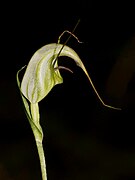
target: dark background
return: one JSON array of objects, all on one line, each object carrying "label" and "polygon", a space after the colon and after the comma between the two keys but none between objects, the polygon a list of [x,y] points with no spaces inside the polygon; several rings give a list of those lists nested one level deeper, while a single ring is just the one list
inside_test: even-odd
[{"label": "dark background", "polygon": [[[83,72],[72,60],[65,58],[61,58],[60,63],[70,68],[75,72],[72,74],[64,70],[60,70],[64,80],[64,83],[53,88],[46,98],[39,103],[41,118],[41,122],[44,133],[44,146],[46,157],[48,180],[70,180],[74,179],[95,180],[124,180],[135,179],[135,133],[134,128],[135,112],[135,76],[134,72],[135,68],[135,52],[134,5],[121,2],[123,3],[88,1],[67,1],[59,2],[38,1],[31,4],[19,1],[19,3],[7,2],[1,6],[1,43],[0,88],[0,180],[25,180],[29,179],[34,180],[41,179],[39,161],[33,135],[26,117],[24,111],[16,81],[16,72],[23,66],[28,63],[34,52],[45,44],[56,42],[60,34],[65,30],[72,31],[79,18],[80,22],[74,34],[84,43],[79,45],[73,37],[67,44],[76,51],[82,60],[98,91],[101,96],[106,103],[118,107],[122,107],[121,111],[110,109],[103,106],[98,99]],[[62,37],[61,42],[65,42],[68,35]]]}]

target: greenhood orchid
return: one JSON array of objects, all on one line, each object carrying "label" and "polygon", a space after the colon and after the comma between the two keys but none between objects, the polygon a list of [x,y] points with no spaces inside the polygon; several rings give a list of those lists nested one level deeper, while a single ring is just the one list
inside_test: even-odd
[{"label": "greenhood orchid", "polygon": [[[20,82],[19,78],[19,74],[22,69],[18,71],[17,76],[17,81],[26,112],[27,117],[31,126],[35,139],[38,151],[40,161],[42,176],[42,180],[47,180],[47,176],[46,169],[45,159],[42,142],[43,138],[43,133],[42,129],[40,125],[40,119],[38,103],[47,96],[47,95],[55,85],[63,83],[63,79],[60,73],[60,68],[61,68],[58,64],[58,60],[59,56],[66,56],[70,58],[75,61],[76,64],[83,70],[86,75],[96,94],[99,99],[104,106],[115,109],[120,109],[105,104],[99,95],[82,61],[77,53],[71,48],[64,44],[65,45],[58,43],[51,43],[53,44],[49,44],[42,47],[34,53],[27,66],[21,83]],[[68,68],[62,67],[66,69]]]}]

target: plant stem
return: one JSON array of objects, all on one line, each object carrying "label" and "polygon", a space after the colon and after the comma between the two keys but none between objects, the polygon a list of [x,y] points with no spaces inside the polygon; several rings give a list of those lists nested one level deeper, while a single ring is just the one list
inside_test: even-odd
[{"label": "plant stem", "polygon": [[42,142],[38,141],[36,141],[37,148],[40,162],[42,176],[42,180],[47,180],[47,175],[46,168],[45,157],[44,153],[43,146]]},{"label": "plant stem", "polygon": [[47,180],[46,164],[45,160],[45,156],[42,142],[43,138],[42,128],[41,127],[39,121],[40,116],[39,111],[38,103],[32,104],[31,102],[30,106],[31,110],[32,120],[35,125],[36,126],[32,126],[31,124],[31,126],[35,139],[37,148],[40,162],[41,172],[42,176],[42,180]]}]

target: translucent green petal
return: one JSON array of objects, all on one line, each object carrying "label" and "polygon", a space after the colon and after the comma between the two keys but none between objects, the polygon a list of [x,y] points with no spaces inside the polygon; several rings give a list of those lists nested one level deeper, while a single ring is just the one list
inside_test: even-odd
[{"label": "translucent green petal", "polygon": [[79,67],[81,67],[84,72],[88,78],[90,83],[92,86],[97,96],[103,105],[110,108],[116,109],[120,109],[121,108],[116,108],[111,106],[104,103],[97,91],[85,67],[77,53],[71,48],[65,45],[53,43],[44,46],[39,49],[35,53],[32,57],[28,65],[21,84],[21,91],[26,98],[32,103],[37,103],[43,99],[51,90],[56,84],[59,84],[63,82],[63,80],[60,74],[58,66],[58,61],[55,59],[59,56],[67,56],[74,60]]},{"label": "translucent green petal", "polygon": [[54,44],[49,44],[44,46],[38,50],[36,52],[32,57],[28,65],[21,84],[21,91],[26,98],[32,103],[36,103],[42,100],[50,91],[56,84],[59,84],[63,82],[63,80],[60,74],[59,69],[54,69],[58,66],[57,61],[54,64],[54,60],[55,62],[57,56],[67,56],[71,58],[76,61],[76,62],[80,67],[84,68],[80,58],[74,50],[67,46],[66,47],[65,45],[60,54],[59,53],[63,45],[62,44],[58,44],[52,43]]}]

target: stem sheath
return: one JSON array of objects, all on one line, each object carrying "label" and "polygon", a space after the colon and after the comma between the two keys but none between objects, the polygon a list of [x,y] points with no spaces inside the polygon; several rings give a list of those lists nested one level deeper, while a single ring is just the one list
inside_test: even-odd
[{"label": "stem sheath", "polygon": [[40,116],[39,111],[38,103],[33,104],[31,103],[30,105],[32,118],[33,122],[35,125],[34,127],[32,126],[31,125],[32,129],[35,139],[37,148],[40,162],[41,172],[42,176],[42,180],[47,180],[46,164],[45,160],[45,156],[43,146],[42,139],[43,141],[43,134],[41,137],[42,131],[42,129],[40,125],[39,120]]}]

